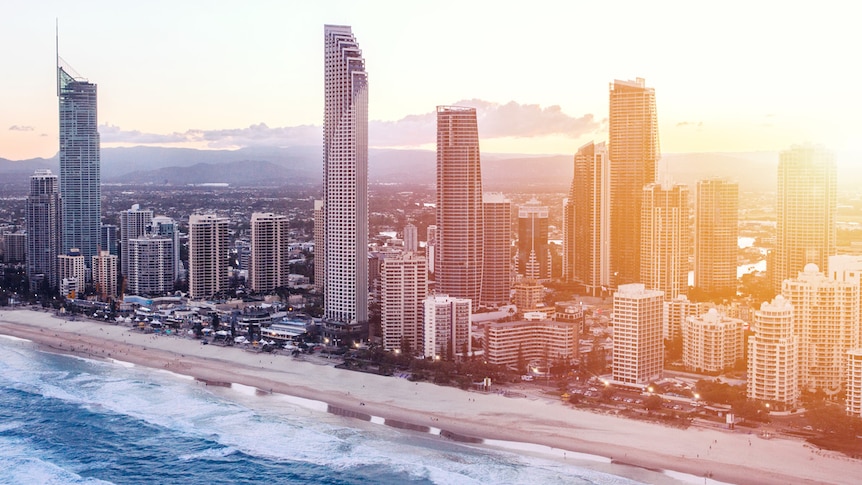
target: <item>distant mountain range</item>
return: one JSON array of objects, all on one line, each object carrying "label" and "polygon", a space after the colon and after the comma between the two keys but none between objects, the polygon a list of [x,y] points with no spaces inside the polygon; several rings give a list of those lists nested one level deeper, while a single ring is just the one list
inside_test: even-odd
[{"label": "distant mountain range", "polygon": [[[154,147],[102,148],[102,183],[177,185],[221,182],[237,186],[249,186],[301,184],[320,184],[322,180],[322,155],[320,146],[302,146],[289,148],[259,147],[234,150],[205,150]],[[725,177],[738,181],[742,191],[774,191],[776,186],[777,152],[752,152],[748,153],[679,153],[665,154],[659,164],[659,179],[694,185],[697,180],[709,177]],[[555,155],[483,154],[482,167],[483,184],[486,191],[522,191],[526,188],[559,191],[567,191],[573,174],[573,155]],[[435,181],[435,151],[424,150],[371,149],[369,153],[369,179],[371,183],[399,183],[433,185]],[[50,159],[41,158],[17,161],[0,159],[0,178],[17,186],[17,180],[26,187],[29,177],[38,168],[48,168],[59,174],[57,156]],[[862,167],[856,164],[851,172],[841,171],[839,181],[839,187],[858,187],[862,178]]]}]

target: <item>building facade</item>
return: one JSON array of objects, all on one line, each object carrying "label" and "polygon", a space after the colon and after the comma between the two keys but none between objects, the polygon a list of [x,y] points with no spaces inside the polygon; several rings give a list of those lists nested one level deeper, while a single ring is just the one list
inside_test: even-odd
[{"label": "building facade", "polygon": [[525,278],[540,281],[546,281],[550,279],[550,257],[548,243],[548,225],[549,207],[541,205],[537,199],[533,198],[524,205],[519,206],[518,211],[518,273]]},{"label": "building facade", "polygon": [[467,355],[472,351],[472,331],[471,327],[472,305],[472,300],[437,294],[428,296],[424,301],[424,314],[423,351],[426,358],[454,360],[456,354]]},{"label": "building facade", "polygon": [[682,326],[684,321],[690,317],[702,314],[705,310],[705,304],[703,303],[689,301],[686,295],[679,295],[671,300],[666,300],[663,305],[663,328],[662,333],[665,340],[677,341],[682,342]]},{"label": "building facade", "polygon": [[65,254],[57,255],[58,275],[58,285],[61,291],[61,295],[72,298],[76,298],[85,291],[87,270],[83,255],[78,248],[73,248]]},{"label": "building facade", "polygon": [[794,306],[780,294],[771,302],[764,302],[754,316],[754,335],[748,340],[747,389],[747,398],[757,400],[778,403],[785,407],[794,407],[799,399],[798,359],[799,355],[797,340],[793,330],[794,322]]},{"label": "building facade", "polygon": [[694,258],[694,285],[701,293],[729,298],[736,296],[737,284],[738,222],[739,201],[738,184],[719,179],[698,180],[695,215]]},{"label": "building facade", "polygon": [[229,269],[228,265],[229,251],[228,219],[212,215],[191,215],[189,221],[189,266],[188,270],[189,290],[190,299],[202,299],[209,298],[223,290],[228,288]]},{"label": "building facade", "polygon": [[484,260],[484,228],[482,183],[476,110],[472,108],[452,106],[437,106],[437,194],[436,219],[438,240],[435,250],[435,278],[438,291],[456,298],[465,298],[477,302],[481,300]]},{"label": "building facade", "polygon": [[323,200],[314,200],[313,211],[314,260],[314,289],[319,293],[323,293],[325,285],[325,230],[324,217],[325,213],[323,205]]},{"label": "building facade", "polygon": [[610,86],[608,151],[610,162],[610,272],[613,286],[639,281],[641,268],[641,206],[643,198],[643,186],[655,182],[657,161],[660,157],[655,91],[646,87],[644,79],[639,78],[633,81],[615,80]]},{"label": "building facade", "polygon": [[730,318],[721,314],[715,309],[710,309],[707,313],[697,316],[688,317],[683,323],[682,327],[683,341],[683,362],[686,368],[697,373],[716,373],[731,369],[744,358],[744,338],[743,329],[745,324],[742,320]]},{"label": "building facade", "polygon": [[182,264],[180,248],[180,234],[179,227],[176,221],[169,217],[165,216],[155,216],[152,220],[152,227],[151,232],[156,235],[171,238],[173,242],[174,254],[173,258],[174,264],[173,272],[175,280],[181,278],[184,272],[184,268]]},{"label": "building facade", "polygon": [[249,272],[250,287],[254,291],[263,293],[272,291],[280,287],[288,286],[288,276],[290,272],[289,261],[288,219],[286,215],[279,215],[271,213],[253,213],[251,219],[251,258]]},{"label": "building facade", "polygon": [[79,248],[87,264],[91,263],[92,256],[96,255],[100,239],[101,210],[100,167],[100,140],[97,117],[97,86],[80,77],[76,72],[58,59],[57,84],[59,103],[59,137],[60,193],[63,198],[62,210],[63,228],[62,234],[63,242],[62,253],[74,248]]},{"label": "building facade", "polygon": [[[26,269],[31,291],[39,290],[45,283],[52,288],[57,288],[59,284],[58,262],[57,258],[62,252],[62,201],[59,191],[58,178],[48,170],[38,170],[30,178],[30,188],[25,207],[26,247]],[[11,253],[8,234],[6,252]]]},{"label": "building facade", "polygon": [[117,284],[118,276],[118,257],[107,250],[101,250],[99,255],[93,257],[92,264],[92,277],[95,290],[102,301],[109,301],[118,297],[118,288]]},{"label": "building facade", "polygon": [[502,365],[512,368],[520,368],[531,363],[548,366],[558,361],[570,361],[576,358],[579,342],[577,324],[572,322],[549,320],[536,320],[530,321],[498,322],[490,323],[485,327],[484,350],[484,358],[487,363],[495,365]]},{"label": "building facade", "polygon": [[606,145],[602,143],[596,144],[591,142],[580,147],[574,158],[574,174],[568,198],[564,203],[563,277],[566,281],[583,283],[585,293],[592,296],[602,296],[610,285],[610,175],[609,158]]},{"label": "building facade", "polygon": [[659,184],[647,184],[642,191],[643,195],[641,225],[641,281],[647,288],[662,291],[667,299],[671,300],[682,294],[687,294],[688,288],[689,257],[691,250],[691,230],[688,187],[678,184],[671,187],[664,187]]},{"label": "building facade", "polygon": [[139,204],[133,204],[131,208],[120,212],[120,248],[121,246],[120,271],[123,276],[128,277],[131,266],[129,258],[129,240],[139,238],[149,233],[152,227],[153,211],[146,209],[141,209]]},{"label": "building facade", "polygon": [[368,323],[368,198],[367,189],[368,167],[368,81],[362,52],[349,26],[325,25],[324,31],[325,68],[324,165],[324,196],[323,200],[325,285],[324,292],[324,317],[329,324],[342,329],[346,326],[362,327]]},{"label": "building facade", "polygon": [[126,286],[125,290],[127,294],[145,296],[159,296],[167,294],[173,291],[175,278],[174,269],[174,242],[172,238],[153,234],[149,234],[129,239],[124,254],[128,253],[128,272],[126,276]]},{"label": "building facade", "polygon": [[403,229],[404,251],[416,253],[419,249],[418,230],[417,226],[411,223],[407,223]]},{"label": "building facade", "polygon": [[862,348],[857,348],[847,352],[847,379],[845,405],[846,411],[849,415],[862,418]]},{"label": "building facade", "polygon": [[664,294],[660,291],[645,288],[644,284],[634,283],[620,286],[614,294],[612,319],[614,340],[612,373],[614,381],[625,384],[644,385],[661,378],[664,352],[662,337],[662,317]]},{"label": "building facade", "polygon": [[776,206],[776,244],[768,270],[771,275],[776,292],[780,292],[784,280],[794,278],[809,262],[826,269],[828,256],[836,254],[836,233],[837,181],[835,157],[833,153],[821,147],[806,145],[793,147],[789,150],[780,153],[778,169],[778,198]]},{"label": "building facade", "polygon": [[512,211],[511,202],[504,197],[502,193],[483,193],[484,240],[483,255],[483,277],[481,293],[481,304],[493,307],[504,304],[509,303],[512,284],[511,234],[512,226],[511,221]]},{"label": "building facade", "polygon": [[388,351],[408,351],[423,356],[424,304],[427,293],[427,266],[425,257],[412,252],[405,253],[383,259],[381,267],[381,290],[380,302],[384,349]]}]

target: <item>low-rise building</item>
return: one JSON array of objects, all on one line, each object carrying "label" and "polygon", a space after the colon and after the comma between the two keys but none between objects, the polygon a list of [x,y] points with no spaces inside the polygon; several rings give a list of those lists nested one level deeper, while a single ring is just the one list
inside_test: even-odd
[{"label": "low-rise building", "polygon": [[533,320],[529,321],[499,322],[488,324],[485,329],[484,348],[485,360],[490,364],[512,367],[521,367],[531,362],[547,364],[560,360],[568,361],[576,358],[578,350],[578,323],[571,321]]}]

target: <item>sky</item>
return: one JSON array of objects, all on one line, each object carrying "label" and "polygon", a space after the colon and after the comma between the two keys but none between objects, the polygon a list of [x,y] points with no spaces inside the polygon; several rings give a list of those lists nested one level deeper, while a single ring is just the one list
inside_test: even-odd
[{"label": "sky", "polygon": [[59,20],[59,55],[82,76],[99,85],[98,116],[103,147],[147,145],[218,149],[262,145],[319,145],[323,115],[323,24],[350,25],[362,49],[369,75],[370,146],[435,148],[435,105],[464,104],[478,108],[482,152],[572,154],[585,142],[607,140],[608,90],[612,80],[643,78],[656,90],[661,146],[663,153],[779,151],[800,143],[819,143],[839,153],[862,152],[862,98],[854,81],[861,71],[858,52],[862,37],[851,2],[805,2],[799,7],[777,2],[481,1],[237,1],[156,0],[144,2],[4,0],[0,5],[0,158],[19,159],[54,156],[58,150],[58,116],[55,69],[55,21]]}]

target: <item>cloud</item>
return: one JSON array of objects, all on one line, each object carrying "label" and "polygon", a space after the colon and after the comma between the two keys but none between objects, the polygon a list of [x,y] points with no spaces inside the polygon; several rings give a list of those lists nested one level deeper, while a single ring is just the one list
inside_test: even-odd
[{"label": "cloud", "polygon": [[10,132],[11,131],[34,131],[35,128],[31,126],[21,125],[13,125],[9,127]]},{"label": "cloud", "polygon": [[[145,145],[200,144],[210,148],[229,148],[253,146],[292,146],[321,144],[322,140],[322,127],[318,125],[304,125],[288,127],[270,127],[263,122],[243,128],[208,130],[195,129],[167,134],[146,133],[136,130],[124,130],[117,126],[106,124],[99,126],[102,143],[124,143]],[[477,109],[477,118],[480,137],[485,139],[507,137],[525,138],[558,135],[574,138],[601,130],[603,123],[595,120],[591,113],[576,118],[564,113],[558,105],[543,108],[534,104],[520,104],[513,101],[505,104],[473,99],[460,101],[456,105],[473,107]],[[436,142],[436,110],[425,113],[409,115],[395,121],[383,121],[375,120],[369,122],[369,145],[377,147],[398,146],[417,146]]]},{"label": "cloud", "polygon": [[[536,104],[522,104],[512,101],[502,104],[476,99],[458,101],[455,105],[476,108],[479,133],[481,138],[500,138],[504,137],[527,138],[554,135],[561,135],[572,138],[577,138],[584,134],[596,132],[601,129],[601,122],[596,121],[592,114],[586,114],[580,117],[573,117],[563,112],[560,106],[556,105],[543,108]],[[434,142],[436,138],[436,111],[416,115],[410,115],[396,121],[371,121],[369,128],[370,146],[414,146]]]},{"label": "cloud", "polygon": [[692,126],[699,128],[703,126],[703,122],[701,121],[681,121],[683,122],[678,122],[676,125],[677,127]]}]

